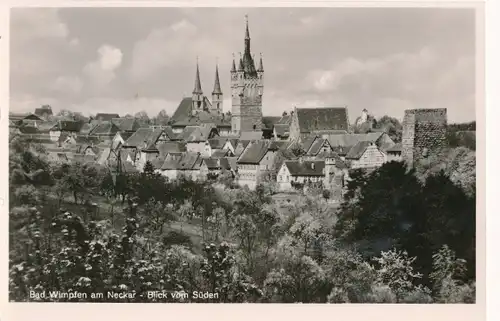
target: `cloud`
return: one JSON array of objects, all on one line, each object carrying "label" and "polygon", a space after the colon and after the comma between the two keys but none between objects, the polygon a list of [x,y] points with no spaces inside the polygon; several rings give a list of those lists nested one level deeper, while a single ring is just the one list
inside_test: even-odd
[{"label": "cloud", "polygon": [[15,36],[20,40],[28,40],[36,38],[65,38],[69,35],[69,31],[67,25],[60,21],[58,13],[60,12],[55,8],[46,8],[34,10],[29,10],[14,8],[11,15],[13,18],[11,24],[12,28],[16,30]]},{"label": "cloud", "polygon": [[123,55],[121,50],[112,46],[108,45],[101,45],[97,51],[98,56],[97,60],[92,61],[85,65],[83,69],[83,73],[88,77],[91,82],[95,87],[99,88],[108,84],[116,78],[115,71],[121,64]]},{"label": "cloud", "polygon": [[82,90],[83,84],[82,80],[77,76],[59,76],[59,78],[58,76],[53,84],[52,83],[51,89],[57,92],[67,93],[72,94],[78,94]]}]

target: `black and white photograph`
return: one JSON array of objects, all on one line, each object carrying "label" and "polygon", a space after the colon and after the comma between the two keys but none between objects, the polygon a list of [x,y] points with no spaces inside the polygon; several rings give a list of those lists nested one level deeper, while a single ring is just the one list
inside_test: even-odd
[{"label": "black and white photograph", "polygon": [[[310,7],[22,7],[10,8],[8,142],[8,301],[13,302],[147,303],[288,303],[347,304],[351,303],[476,304],[477,220],[476,205],[476,127],[478,104],[477,8],[403,7]],[[478,128],[478,140],[485,140]]]}]

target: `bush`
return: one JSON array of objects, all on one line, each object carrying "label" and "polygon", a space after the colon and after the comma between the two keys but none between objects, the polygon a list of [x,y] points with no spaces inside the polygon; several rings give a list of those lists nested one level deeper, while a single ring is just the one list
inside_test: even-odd
[{"label": "bush", "polygon": [[187,234],[181,232],[175,231],[169,231],[163,238],[163,243],[166,247],[170,247],[174,245],[182,245],[188,248],[192,248],[193,244],[190,238]]}]

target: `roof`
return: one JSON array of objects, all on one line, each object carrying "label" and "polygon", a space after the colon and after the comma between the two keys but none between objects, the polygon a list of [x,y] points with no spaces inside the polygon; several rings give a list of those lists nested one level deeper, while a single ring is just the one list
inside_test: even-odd
[{"label": "roof", "polygon": [[227,140],[227,138],[223,138],[219,137],[217,138],[212,138],[208,140],[208,142],[211,148],[216,149],[222,149],[224,146]]},{"label": "roof", "polygon": [[290,115],[286,114],[288,115],[283,115],[278,122],[278,124],[288,124],[288,126],[291,122],[291,118],[292,119]]},{"label": "roof", "polygon": [[347,134],[349,133],[345,130],[317,130],[313,131],[314,134],[322,136],[323,135],[334,135],[343,134]]},{"label": "roof", "polygon": [[386,150],[386,152],[391,152],[395,153],[398,152],[402,152],[402,143],[396,143],[396,144]]},{"label": "roof", "polygon": [[365,141],[376,142],[385,132],[371,132],[364,134],[346,134],[332,135],[328,135],[327,138],[329,142],[332,147],[339,146],[347,147],[351,147],[355,145],[360,141]]},{"label": "roof", "polygon": [[215,130],[215,126],[211,126],[207,124],[203,124],[193,129],[190,127],[189,131],[189,135],[183,135],[184,140],[187,142],[203,142],[208,140],[212,131]]},{"label": "roof", "polygon": [[167,126],[163,128],[166,135],[170,140],[175,140],[179,139],[179,135],[173,132],[173,130],[171,126]]},{"label": "roof", "polygon": [[76,121],[62,120],[58,122],[59,129],[62,131],[80,132],[81,126],[82,128],[82,123]]},{"label": "roof", "polygon": [[113,118],[111,121],[120,131],[125,132],[132,132],[138,129],[140,126],[139,122],[134,118]]},{"label": "roof", "polygon": [[349,124],[347,111],[347,107],[324,107],[322,108],[296,108],[296,113],[301,134],[302,132],[311,132],[319,130],[349,130]]},{"label": "roof", "polygon": [[133,147],[144,148],[149,149],[154,147],[154,145],[160,136],[164,129],[158,128],[154,129],[150,128],[140,128],[126,140],[124,146]]},{"label": "roof", "polygon": [[109,148],[104,148],[98,158],[97,161],[98,164],[102,165],[106,164],[107,161],[111,153],[111,149]]},{"label": "roof", "polygon": [[277,136],[282,137],[288,137],[289,135],[289,129],[290,125],[288,124],[276,124],[274,125],[274,129],[275,131]]},{"label": "roof", "polygon": [[177,153],[184,152],[186,151],[186,147],[184,143],[178,142],[174,142],[168,141],[170,142],[164,142],[160,144],[158,144],[157,149],[159,152],[161,157],[168,155],[170,153]]},{"label": "roof", "polygon": [[[203,118],[209,117],[213,114],[208,112],[202,112],[204,111],[199,112],[197,116],[192,115],[192,97],[184,97],[181,101],[173,115],[172,114],[171,120],[174,124],[179,123],[183,123],[192,121],[191,125],[192,124],[198,124],[204,120],[197,117],[201,116]],[[203,98],[203,105],[205,105],[201,107],[210,109],[211,103],[205,95]]]},{"label": "roof", "polygon": [[228,153],[230,151],[226,150],[218,149],[219,150],[216,150],[212,153],[212,157],[217,158],[225,157]]},{"label": "roof", "polygon": [[103,121],[110,121],[114,118],[120,118],[119,114],[111,113],[98,113],[97,115],[96,113],[95,119]]},{"label": "roof", "polygon": [[39,133],[38,128],[31,126],[21,126],[20,128],[19,126],[19,131],[24,134],[35,134]]},{"label": "roof", "polygon": [[[87,144],[89,145],[94,144],[98,144],[100,141],[98,137],[92,136],[77,135],[75,139],[76,143],[79,144]],[[62,137],[62,134],[61,135]]]},{"label": "roof", "polygon": [[310,149],[312,145],[318,137],[317,135],[309,135],[303,139],[301,143],[301,147],[306,153]]},{"label": "roof", "polygon": [[53,128],[58,125],[58,122],[56,121],[43,121],[45,122],[40,122],[38,125],[38,130],[41,132],[47,132],[49,131]]},{"label": "roof", "polygon": [[289,171],[292,176],[324,176],[323,170],[325,166],[325,161],[304,161],[294,160],[288,161],[283,162],[287,167]]},{"label": "roof", "polygon": [[236,171],[238,167],[237,164],[237,157],[223,157],[225,158],[221,158],[221,163],[223,162],[222,160],[227,160],[229,166],[231,170]]},{"label": "roof", "polygon": [[350,149],[345,158],[348,159],[359,159],[364,153],[369,146],[373,145],[373,142],[367,141],[360,141]]},{"label": "roof", "polygon": [[108,121],[104,121],[94,127],[90,134],[93,135],[100,135],[104,136],[109,135],[109,136],[114,135],[118,132],[119,128],[114,124]]},{"label": "roof", "polygon": [[202,162],[206,165],[208,169],[220,169],[221,167],[219,161],[219,159],[215,158],[203,158]]},{"label": "roof", "polygon": [[328,142],[328,140],[321,138],[317,138],[312,144],[307,152],[307,155],[317,155],[320,151],[324,144],[330,145]]},{"label": "roof", "polygon": [[250,131],[246,132],[241,132],[240,136],[240,140],[258,140],[262,139],[263,135],[262,131]]},{"label": "roof", "polygon": [[271,141],[270,146],[269,144],[269,149],[272,150],[285,150],[289,147],[290,143],[289,141]]},{"label": "roof", "polygon": [[12,121],[17,121],[22,120],[31,114],[29,113],[18,113],[10,112],[9,115],[9,119],[14,120]]},{"label": "roof", "polygon": [[243,152],[238,159],[238,164],[256,164],[260,163],[260,162],[267,152],[269,148],[269,142],[265,141],[256,141],[251,143]]},{"label": "roof", "polygon": [[166,157],[165,161],[161,168],[163,170],[181,170],[198,169],[201,164],[201,158],[199,153],[189,152],[183,152],[179,158],[170,154]]},{"label": "roof", "polygon": [[80,133],[83,134],[89,134],[99,123],[98,121],[94,120],[93,120],[89,122],[82,125],[82,126],[80,129]]}]

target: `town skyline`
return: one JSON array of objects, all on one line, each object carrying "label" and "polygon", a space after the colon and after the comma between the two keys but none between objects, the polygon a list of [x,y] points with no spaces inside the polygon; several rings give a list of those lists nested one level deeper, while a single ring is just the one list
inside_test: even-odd
[{"label": "town skyline", "polygon": [[[144,110],[151,118],[164,108],[172,116],[183,97],[191,96],[198,59],[203,93],[209,97],[213,89],[217,62],[224,99],[223,111],[231,110],[229,71],[233,53],[236,57],[243,51],[244,17],[248,13],[252,48],[257,57],[262,52],[265,71],[263,106],[263,115],[279,115],[296,107],[320,107],[347,106],[351,122],[365,109],[379,117],[387,115],[401,119],[406,108],[448,108],[449,122],[465,122],[475,120],[475,46],[474,9],[435,9],[299,8],[133,8],[66,8],[62,9],[12,9],[11,22],[11,112],[26,112],[45,104],[51,105],[56,112],[62,109],[95,114],[101,112],[131,114]],[[94,33],[106,23],[113,26]],[[270,34],[268,22],[276,24]],[[89,19],[96,21],[92,25],[88,24]]]}]

